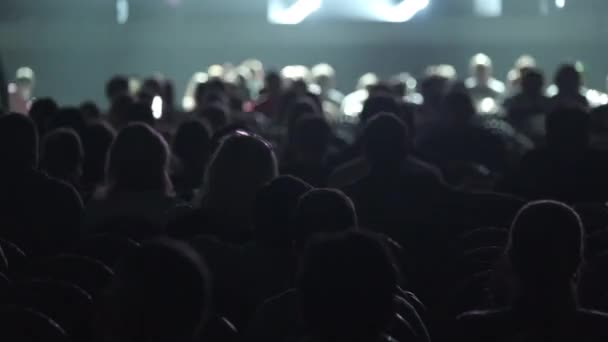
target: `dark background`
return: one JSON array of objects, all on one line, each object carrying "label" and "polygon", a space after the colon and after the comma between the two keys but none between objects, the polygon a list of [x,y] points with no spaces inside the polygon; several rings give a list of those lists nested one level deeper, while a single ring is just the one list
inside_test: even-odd
[{"label": "dark background", "polygon": [[20,65],[31,65],[37,73],[37,96],[54,96],[64,103],[76,104],[85,99],[98,100],[103,106],[103,84],[109,76],[116,73],[147,75],[160,71],[174,79],[177,87],[177,95],[181,98],[185,84],[194,71],[205,69],[210,64],[228,61],[237,63],[249,57],[261,58],[267,67],[281,67],[287,64],[310,64],[328,62],[337,65],[339,87],[347,91],[353,88],[359,75],[367,71],[374,71],[385,77],[404,70],[419,76],[426,65],[436,63],[453,63],[461,76],[467,73],[468,60],[472,54],[482,51],[493,57],[497,76],[503,79],[516,57],[525,52],[533,55],[550,74],[561,61],[579,59],[586,63],[586,81],[593,87],[604,88],[608,65],[608,0],[567,0],[566,9],[542,16],[539,11],[539,0],[505,0],[503,18],[481,18],[473,16],[471,0],[432,0],[430,7],[410,22],[399,24],[356,21],[338,17],[331,9],[342,6],[347,14],[349,4],[331,5],[333,0],[326,0],[328,10],[315,14],[298,26],[279,26],[266,23],[266,0],[181,0],[179,5],[170,5],[171,0],[131,0],[131,14],[127,25],[116,24],[115,0],[0,0],[0,47],[9,75]]}]

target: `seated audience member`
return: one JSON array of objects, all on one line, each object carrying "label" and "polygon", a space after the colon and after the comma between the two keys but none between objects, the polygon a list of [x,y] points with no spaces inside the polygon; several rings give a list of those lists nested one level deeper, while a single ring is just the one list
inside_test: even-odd
[{"label": "seated audience member", "polygon": [[277,161],[271,146],[265,141],[258,137],[242,131],[238,131],[224,138],[209,162],[197,201],[198,208],[194,211],[183,216],[170,224],[170,234],[176,237],[188,239],[201,235],[212,235],[229,242],[245,242],[249,240],[252,232],[254,202],[257,191],[265,184],[277,176]]},{"label": "seated audience member", "polygon": [[33,120],[37,127],[39,136],[43,136],[47,131],[47,129],[50,123],[56,116],[59,109],[58,105],[53,99],[49,98],[41,98],[34,101],[30,109],[29,114],[30,118]]},{"label": "seated audience member", "polygon": [[557,110],[549,114],[546,121],[547,145],[536,149],[525,155],[519,166],[518,170],[506,180],[503,190],[514,193],[529,199],[538,199],[549,198],[571,203],[590,201],[604,201],[608,199],[608,183],[604,181],[608,170],[608,159],[603,153],[589,146],[589,115],[580,109],[572,108],[566,108]]},{"label": "seated audience member", "polygon": [[109,125],[103,122],[89,124],[85,129],[81,137],[84,151],[84,158],[82,180],[82,189],[88,200],[97,187],[101,185],[105,179],[105,170],[107,155],[111,145],[115,137],[116,133]]},{"label": "seated audience member", "polygon": [[362,139],[364,159],[371,166],[368,174],[343,189],[353,200],[363,224],[384,227],[396,224],[401,229],[400,225],[406,217],[411,220],[411,215],[422,215],[421,209],[432,202],[434,196],[440,196],[443,188],[441,179],[434,173],[411,158],[412,140],[408,133],[408,127],[398,118],[392,114],[381,113],[369,120],[363,131]]},{"label": "seated audience member", "polygon": [[519,212],[512,224],[506,255],[517,281],[517,289],[511,305],[507,308],[489,311],[470,312],[459,317],[458,322],[462,335],[457,339],[470,342],[481,341],[605,341],[608,337],[606,326],[608,322],[608,314],[589,311],[580,308],[577,303],[576,286],[577,274],[583,258],[583,228],[580,218],[574,210],[564,204],[548,201],[530,203]]},{"label": "seated audience member", "polygon": [[565,64],[560,66],[555,75],[555,79],[554,80],[557,93],[551,97],[551,105],[552,109],[557,109],[561,107],[570,107],[579,106],[583,108],[589,108],[589,103],[587,99],[583,94],[583,84],[582,75],[574,64]]},{"label": "seated audience member", "polygon": [[[128,126],[119,132],[109,151],[107,163],[105,187],[100,190],[93,200],[88,204],[85,217],[85,227],[86,233],[94,233],[101,225],[118,218],[140,219],[162,227],[168,219],[168,214],[177,206],[177,201],[174,197],[172,186],[168,173],[168,166],[170,154],[168,147],[164,139],[147,125],[140,123],[136,123]],[[152,235],[159,232],[149,232]]]},{"label": "seated audience member", "polygon": [[287,146],[286,160],[282,162],[281,173],[295,176],[311,184],[316,187],[322,187],[326,185],[330,171],[327,162],[328,151],[332,134],[331,128],[321,116],[301,118],[295,125],[290,138],[290,146]]},{"label": "seated audience member", "polygon": [[506,169],[507,155],[506,145],[500,136],[485,128],[477,114],[471,98],[464,92],[454,91],[446,96],[443,103],[442,121],[435,125],[428,128],[425,132],[421,132],[417,144],[419,152],[424,159],[438,166],[443,170],[447,170],[455,163],[469,163],[482,165],[495,172],[502,172]]},{"label": "seated audience member", "polygon": [[196,190],[200,188],[203,180],[206,166],[211,150],[211,133],[209,128],[202,122],[196,120],[192,120],[181,123],[175,134],[172,146],[173,153],[176,158],[176,165],[173,177],[173,181],[177,195],[181,198],[187,201],[191,201],[194,197]]},{"label": "seated audience member", "polygon": [[472,57],[470,65],[471,71],[471,77],[465,81],[465,85],[471,95],[474,103],[478,104],[482,101],[487,98],[497,101],[501,99],[505,92],[505,87],[504,83],[496,79],[492,75],[492,60],[486,55],[481,53]]},{"label": "seated audience member", "polygon": [[52,131],[45,136],[42,141],[40,167],[50,176],[66,182],[78,189],[80,188],[80,179],[82,175],[84,154],[83,147],[80,138],[77,133],[70,129],[63,128]]},{"label": "seated audience member", "polygon": [[201,341],[201,334],[210,312],[211,300],[210,275],[204,262],[191,248],[183,244],[168,240],[147,242],[127,255],[117,269],[115,277],[104,304],[104,313],[103,340],[110,341],[136,342],[141,341],[165,341],[196,342]]},{"label": "seated audience member", "polygon": [[3,162],[0,172],[0,236],[11,240],[17,244],[29,254],[39,254],[54,253],[73,243],[79,236],[80,219],[82,214],[82,202],[77,192],[70,186],[53,179],[38,171],[38,137],[34,123],[28,118],[22,115],[10,114],[0,118],[0,156]]}]

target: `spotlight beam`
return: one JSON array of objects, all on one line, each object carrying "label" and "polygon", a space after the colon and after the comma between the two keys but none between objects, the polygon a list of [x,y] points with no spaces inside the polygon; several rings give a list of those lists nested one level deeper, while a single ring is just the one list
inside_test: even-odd
[{"label": "spotlight beam", "polygon": [[402,2],[394,6],[387,10],[384,17],[385,21],[398,23],[401,22],[406,22],[410,20],[419,12],[426,8],[429,4],[430,0],[403,0]]},{"label": "spotlight beam", "polygon": [[269,7],[269,13],[268,13],[270,22],[278,24],[293,25],[301,23],[309,16],[321,8],[322,0],[299,0],[292,5],[286,8],[276,3],[273,6]]}]

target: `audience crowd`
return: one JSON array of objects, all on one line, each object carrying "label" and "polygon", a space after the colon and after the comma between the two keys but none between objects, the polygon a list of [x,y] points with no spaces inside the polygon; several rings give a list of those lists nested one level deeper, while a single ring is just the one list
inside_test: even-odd
[{"label": "audience crowd", "polygon": [[384,80],[373,74],[364,74],[353,92],[345,95],[335,87],[335,69],[327,64],[289,66],[279,71],[265,70],[261,62],[251,59],[239,65],[215,65],[194,75],[179,106],[171,80],[157,76],[140,81],[119,74],[106,83],[107,110],[90,101],[78,106],[65,106],[48,97],[35,98],[33,69],[21,68],[3,96],[0,129],[0,339],[8,341],[137,342],[263,342],[598,341],[608,341],[608,266],[608,94],[585,87],[579,63],[562,65],[551,83],[530,55],[518,58],[505,83],[493,76],[491,58],[480,53],[471,59],[470,77],[461,80],[451,65],[430,66],[418,80],[405,72]]}]

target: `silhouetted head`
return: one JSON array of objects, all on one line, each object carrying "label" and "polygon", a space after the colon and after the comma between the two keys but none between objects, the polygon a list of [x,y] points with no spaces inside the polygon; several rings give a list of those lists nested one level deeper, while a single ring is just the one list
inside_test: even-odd
[{"label": "silhouetted head", "polygon": [[507,254],[514,270],[521,279],[525,286],[539,284],[547,286],[555,285],[559,286],[572,280],[582,261],[583,255],[583,228],[581,220],[577,213],[571,208],[564,204],[552,201],[537,201],[529,204],[519,211],[512,224],[509,241],[507,248]]},{"label": "silhouetted head", "polygon": [[41,148],[41,154],[40,167],[51,176],[71,183],[77,183],[82,173],[84,154],[83,147],[79,135],[72,129],[61,128],[50,132],[42,139]]},{"label": "silhouetted head", "polygon": [[363,109],[360,115],[360,121],[363,125],[369,120],[376,115],[380,113],[391,113],[397,115],[399,115],[401,108],[398,100],[394,96],[390,95],[378,95],[370,97],[364,102]]},{"label": "silhouetted head", "polygon": [[407,125],[395,115],[387,113],[381,113],[370,120],[365,127],[363,134],[363,139],[364,153],[366,158],[371,164],[373,169],[393,169],[398,170],[401,164],[408,152],[411,144]]},{"label": "silhouetted head", "polygon": [[211,148],[211,133],[209,128],[203,123],[197,120],[190,120],[180,124],[175,134],[172,149],[175,156],[178,157],[182,165],[187,168],[195,168],[203,171],[204,166],[208,160]]},{"label": "silhouetted head", "polygon": [[225,107],[219,104],[202,107],[198,113],[198,117],[207,121],[210,125],[213,132],[219,131],[229,123],[229,110]]},{"label": "silhouetted head", "polygon": [[472,57],[470,64],[471,72],[472,76],[476,79],[478,83],[483,85],[487,84],[489,80],[492,76],[492,62],[490,58],[486,54],[480,53]]},{"label": "silhouetted head", "polygon": [[544,87],[544,75],[540,69],[528,69],[523,73],[522,80],[522,93],[532,96],[538,96],[542,94]]},{"label": "silhouetted head", "polygon": [[577,108],[561,108],[552,112],[547,116],[545,124],[547,142],[549,146],[560,148],[582,148],[587,146],[589,142],[589,131],[590,117],[585,111]]},{"label": "silhouetted head", "polygon": [[416,89],[417,85],[417,81],[413,76],[406,72],[405,72],[392,76],[390,83],[391,87],[396,96],[404,97]]},{"label": "silhouetted head", "polygon": [[575,64],[565,64],[560,66],[556,73],[554,82],[558,88],[560,93],[569,94],[578,94],[582,85],[582,76]]},{"label": "silhouetted head", "polygon": [[105,92],[107,98],[110,103],[112,103],[118,98],[124,96],[129,96],[129,80],[127,77],[120,75],[116,75],[109,80],[106,84]]},{"label": "silhouetted head", "polygon": [[60,128],[67,128],[72,129],[79,134],[83,131],[86,126],[86,122],[84,116],[82,112],[79,108],[75,107],[65,107],[60,109],[51,121],[48,127],[48,131]]},{"label": "silhouetted head", "polygon": [[195,341],[206,319],[211,303],[210,275],[204,262],[191,248],[184,244],[168,240],[159,240],[145,243],[128,254],[117,268],[116,275],[110,293],[110,310],[108,320],[113,334],[121,341]]},{"label": "silhouetted head", "polygon": [[251,219],[253,202],[258,189],[278,175],[277,163],[275,155],[270,145],[260,138],[244,132],[239,131],[226,137],[222,142],[211,158],[205,177],[202,194],[203,206],[242,218]]},{"label": "silhouetted head", "polygon": [[82,141],[84,152],[83,181],[89,184],[97,184],[102,182],[105,177],[105,167],[107,155],[111,145],[115,137],[116,133],[109,125],[102,122],[97,122],[86,127],[82,135]]},{"label": "silhouetted head", "polygon": [[56,102],[51,98],[41,98],[34,101],[30,109],[29,114],[30,117],[35,123],[39,133],[42,135],[46,133],[46,130],[49,124],[54,118],[57,114],[59,108]]},{"label": "silhouetted head", "polygon": [[115,98],[111,105],[109,115],[109,121],[117,130],[123,127],[127,124],[131,107],[134,103],[133,98],[127,95],[123,95]]},{"label": "silhouetted head", "polygon": [[296,246],[299,250],[304,247],[311,237],[319,233],[341,232],[358,226],[357,216],[354,205],[350,198],[340,191],[333,189],[313,189],[302,196],[300,199],[293,217],[292,226]]},{"label": "silhouetted head", "polygon": [[446,95],[443,101],[443,112],[448,123],[455,124],[467,123],[476,115],[476,111],[474,103],[470,95],[463,91],[453,91]]},{"label": "silhouetted head", "polygon": [[130,104],[126,114],[127,114],[126,120],[126,124],[135,123],[142,123],[146,124],[150,126],[154,126],[155,120],[151,106],[151,105],[145,102],[135,102]]},{"label": "silhouetted head", "polygon": [[312,189],[312,186],[297,178],[290,176],[280,176],[262,187],[258,192],[256,196],[254,208],[254,218],[255,236],[258,241],[283,246],[291,246],[293,239],[290,229],[290,220],[297,206],[300,197]]},{"label": "silhouetted head", "polygon": [[313,116],[311,117],[305,117],[301,119],[296,123],[292,133],[293,134],[292,141],[292,150],[289,152],[296,154],[295,158],[299,158],[303,161],[318,162],[323,162],[323,160],[326,156],[332,134],[331,128],[322,116]]},{"label": "silhouetted head", "polygon": [[93,121],[98,120],[101,118],[101,111],[100,109],[95,102],[91,101],[86,101],[82,103],[81,104],[79,108],[83,114],[86,121],[89,122]]},{"label": "silhouetted head", "polygon": [[281,76],[278,72],[274,71],[273,71],[266,73],[265,80],[265,84],[264,88],[267,93],[270,94],[279,94],[282,92],[283,88],[283,80]]},{"label": "silhouetted head", "polygon": [[301,313],[311,333],[320,340],[335,341],[377,341],[388,327],[396,312],[394,297],[398,285],[399,277],[394,261],[381,239],[374,234],[359,232],[346,232],[344,233],[323,235],[313,239],[306,249],[300,267],[297,284]]},{"label": "silhouetted head", "polygon": [[106,170],[108,184],[110,193],[125,192],[160,191],[167,194],[171,189],[171,184],[168,178],[168,172],[169,150],[164,138],[148,126],[141,123],[134,123],[121,130],[110,148]]},{"label": "silhouetted head", "polygon": [[439,107],[445,95],[448,91],[451,85],[450,79],[444,77],[436,74],[429,75],[421,81],[420,88],[421,95],[423,96],[425,106]]},{"label": "silhouetted head", "polygon": [[21,172],[28,169],[37,168],[38,164],[38,134],[34,122],[26,116],[19,114],[10,114],[0,117],[0,156],[2,163],[1,172]]}]

